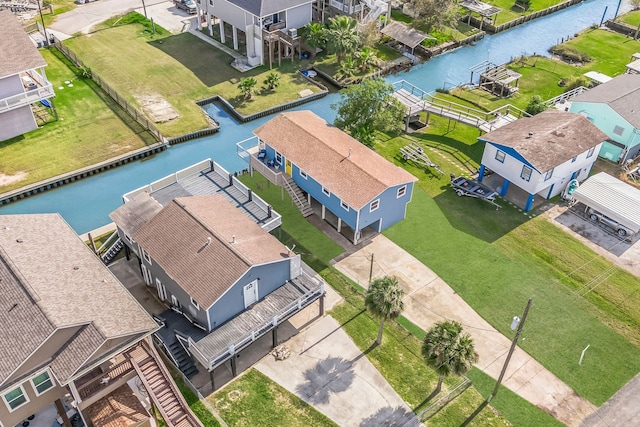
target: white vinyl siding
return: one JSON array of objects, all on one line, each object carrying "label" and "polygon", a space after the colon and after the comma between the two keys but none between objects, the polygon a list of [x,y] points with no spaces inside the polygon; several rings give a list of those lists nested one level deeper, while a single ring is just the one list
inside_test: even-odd
[{"label": "white vinyl siding", "polygon": [[548,171],[545,175],[545,176],[544,180],[546,181],[552,178],[554,169],[552,169]]}]

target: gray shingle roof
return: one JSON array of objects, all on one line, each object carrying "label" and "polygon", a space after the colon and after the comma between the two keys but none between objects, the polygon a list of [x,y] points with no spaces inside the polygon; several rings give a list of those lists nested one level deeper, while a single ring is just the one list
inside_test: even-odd
[{"label": "gray shingle roof", "polygon": [[640,129],[640,74],[624,74],[614,78],[611,80],[585,92],[573,98],[572,102],[583,102],[606,103],[615,111],[637,129]]},{"label": "gray shingle roof", "polygon": [[553,110],[549,110],[528,118],[521,118],[498,129],[481,136],[480,140],[494,143],[513,148],[535,167],[540,173],[545,172],[567,161],[606,140],[607,136],[588,120],[584,117],[578,114]]},{"label": "gray shingle roof", "polygon": [[50,364],[51,369],[62,384],[66,384],[74,373],[84,364],[91,355],[103,345],[105,339],[95,327],[93,324],[88,324],[82,328],[64,348],[57,354],[55,358]]},{"label": "gray shingle roof", "polygon": [[0,11],[0,78],[10,76],[24,71],[46,66],[46,62],[14,15],[8,10]]},{"label": "gray shingle roof", "polygon": [[162,205],[158,202],[145,191],[136,195],[132,201],[124,204],[108,215],[112,220],[130,236],[133,236],[136,232],[162,209]]},{"label": "gray shingle roof", "polygon": [[[180,198],[176,198],[136,233],[132,236],[160,267],[203,307],[209,307],[254,264],[261,264],[289,257],[285,246],[231,204],[222,195],[209,195]],[[127,204],[136,203],[135,199]]]},{"label": "gray shingle roof", "polygon": [[263,17],[283,11],[303,4],[312,3],[314,0],[227,0],[231,3],[247,11],[256,16]]},{"label": "gray shingle roof", "polygon": [[329,124],[311,111],[294,111],[280,114],[254,131],[255,135],[289,159],[343,201],[353,208],[360,209],[389,187],[417,181],[415,177],[403,169],[388,161],[341,130]]}]

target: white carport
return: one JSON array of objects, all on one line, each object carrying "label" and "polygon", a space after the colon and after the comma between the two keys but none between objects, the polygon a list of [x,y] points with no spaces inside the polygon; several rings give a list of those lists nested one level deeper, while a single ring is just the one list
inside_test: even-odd
[{"label": "white carport", "polygon": [[640,229],[640,190],[620,180],[609,175],[604,172],[601,172],[589,178],[575,190],[572,196],[576,200],[592,208],[617,221],[631,230],[636,234]]}]

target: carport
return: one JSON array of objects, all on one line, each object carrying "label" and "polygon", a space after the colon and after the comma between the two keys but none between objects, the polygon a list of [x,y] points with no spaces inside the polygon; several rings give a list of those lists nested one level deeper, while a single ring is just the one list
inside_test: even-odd
[{"label": "carport", "polygon": [[609,175],[604,172],[601,172],[589,178],[575,190],[572,196],[577,201],[602,213],[618,222],[636,233],[640,230],[640,190],[616,178]]}]

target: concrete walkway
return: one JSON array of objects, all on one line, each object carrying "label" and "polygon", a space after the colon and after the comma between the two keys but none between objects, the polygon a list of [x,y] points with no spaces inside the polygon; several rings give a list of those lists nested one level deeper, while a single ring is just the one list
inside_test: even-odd
[{"label": "concrete walkway", "polygon": [[[373,278],[395,275],[406,295],[404,300],[405,306],[404,316],[424,330],[428,330],[435,322],[447,319],[459,321],[467,332],[473,337],[476,349],[480,357],[477,367],[494,378],[498,377],[503,366],[511,341],[495,329],[479,315],[439,277],[427,267],[382,235],[379,235],[367,246],[337,263],[336,268],[361,285],[366,287],[368,283],[371,253],[374,254]],[[579,426],[584,419],[595,411],[595,406],[579,396],[569,387],[547,370],[538,362],[518,347],[513,355],[503,382],[504,385],[531,403],[541,408],[568,426]],[[514,315],[522,315],[519,309]],[[523,309],[527,301],[523,301]]]},{"label": "concrete walkway", "polygon": [[291,349],[291,356],[285,360],[277,362],[273,356],[267,356],[258,363],[255,368],[309,404],[341,426],[347,427],[386,426],[417,426],[419,422],[411,410],[342,329],[339,323],[330,316],[326,316],[285,343]]}]

